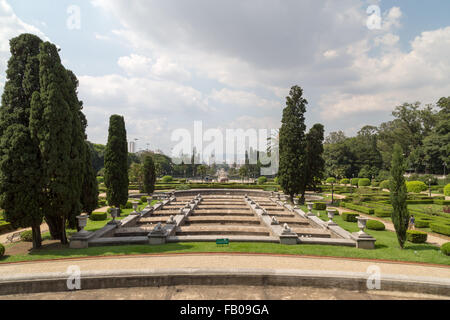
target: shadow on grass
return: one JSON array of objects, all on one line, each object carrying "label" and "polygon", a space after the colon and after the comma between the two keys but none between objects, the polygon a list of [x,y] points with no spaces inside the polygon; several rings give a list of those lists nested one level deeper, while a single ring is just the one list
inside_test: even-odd
[{"label": "shadow on grass", "polygon": [[440,251],[440,248],[435,246],[428,245],[424,245],[416,244],[417,245],[411,244],[413,245],[406,245],[404,249],[406,250],[421,251]]},{"label": "shadow on grass", "polygon": [[45,259],[45,257],[58,258],[84,256],[99,256],[122,255],[144,254],[155,253],[166,253],[192,250],[195,246],[188,244],[180,244],[178,243],[155,246],[145,245],[113,246],[99,247],[94,247],[83,249],[70,249],[68,245],[64,245],[57,243],[44,246],[40,249],[31,250],[29,254],[31,256],[38,256]]}]

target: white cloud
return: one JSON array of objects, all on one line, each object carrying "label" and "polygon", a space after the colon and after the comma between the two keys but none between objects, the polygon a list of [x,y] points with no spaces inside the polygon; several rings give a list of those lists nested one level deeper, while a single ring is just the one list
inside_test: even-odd
[{"label": "white cloud", "polygon": [[134,76],[148,76],[151,72],[151,64],[152,60],[144,56],[133,54],[129,55],[131,56],[120,57],[118,61],[118,65],[129,75]]},{"label": "white cloud", "polygon": [[253,93],[244,91],[237,91],[224,88],[219,91],[214,89],[209,96],[210,100],[219,102],[226,105],[232,105],[238,107],[250,108],[248,107],[259,109],[260,111],[264,111],[264,109],[270,109],[277,108],[281,109],[281,104],[277,101],[273,101],[264,99]]}]

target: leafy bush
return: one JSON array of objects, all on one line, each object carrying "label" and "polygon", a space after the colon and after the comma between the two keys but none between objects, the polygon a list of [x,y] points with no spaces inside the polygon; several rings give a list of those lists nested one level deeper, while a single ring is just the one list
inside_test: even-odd
[{"label": "leafy bush", "polygon": [[380,183],[380,188],[385,189],[389,189],[390,187],[390,182],[389,180],[385,180]]},{"label": "leafy bush", "polygon": [[[449,256],[450,254],[450,242],[448,242],[446,243],[441,246],[441,250],[445,255]],[[1,248],[0,251],[1,252]],[[0,255],[1,257],[1,254]]]},{"label": "leafy bush", "polygon": [[450,236],[450,224],[440,223],[430,223],[430,227],[432,231],[437,233],[442,234],[449,236]]},{"label": "leafy bush", "polygon": [[359,180],[359,178],[354,178],[352,179],[351,180],[351,185],[356,186],[358,186]]},{"label": "leafy bush", "polygon": [[165,176],[160,180],[164,183],[168,183],[173,181],[173,177],[171,176]]},{"label": "leafy bush", "polygon": [[32,242],[33,238],[31,229],[26,231],[22,232],[20,235],[21,240],[27,242]]},{"label": "leafy bush", "polygon": [[125,206],[121,205],[121,209],[132,209],[133,207],[132,203],[129,201],[128,201]]},{"label": "leafy bush", "polygon": [[372,187],[379,187],[380,183],[376,181],[373,181],[371,184]]},{"label": "leafy bush", "polygon": [[316,210],[326,210],[326,203],[320,202],[315,202],[313,205],[313,209]]},{"label": "leafy bush", "polygon": [[344,221],[351,222],[357,222],[357,217],[360,215],[356,213],[344,212],[342,214],[342,218]]},{"label": "leafy bush", "polygon": [[146,196],[142,196],[140,199],[140,200],[142,203],[146,203],[147,201],[147,197]]},{"label": "leafy bush", "polygon": [[0,257],[2,257],[4,255],[5,251],[5,247],[1,244],[0,245]]},{"label": "leafy bush", "polygon": [[104,183],[104,181],[105,181],[103,176],[97,176],[97,182],[100,183]]},{"label": "leafy bush", "polygon": [[341,184],[346,184],[344,185],[350,184],[350,180],[345,178],[340,181]]},{"label": "leafy bush", "polygon": [[105,212],[94,212],[89,216],[90,220],[95,221],[102,221],[107,220],[107,213]]},{"label": "leafy bush", "polygon": [[446,196],[450,196],[450,184],[447,184],[444,188],[444,195]]},{"label": "leafy bush", "polygon": [[328,178],[326,181],[326,183],[331,184],[337,183],[336,182],[336,178],[332,177]]},{"label": "leafy bush", "polygon": [[0,221],[0,233],[7,231],[11,231],[13,229],[10,223],[6,222]]},{"label": "leafy bush", "polygon": [[407,192],[414,193],[419,193],[428,189],[427,185],[424,182],[420,181],[408,181],[407,183],[406,181]]},{"label": "leafy bush", "polygon": [[407,240],[413,243],[424,243],[428,240],[427,239],[428,234],[424,232],[415,230],[408,230],[407,233]]},{"label": "leafy bush", "polygon": [[262,185],[266,183],[267,183],[268,179],[267,181],[267,177],[263,176],[262,176],[257,179],[257,183],[258,185]]},{"label": "leafy bush", "polygon": [[364,178],[360,179],[358,181],[358,186],[363,187],[370,186],[371,184],[371,183],[370,179]]}]

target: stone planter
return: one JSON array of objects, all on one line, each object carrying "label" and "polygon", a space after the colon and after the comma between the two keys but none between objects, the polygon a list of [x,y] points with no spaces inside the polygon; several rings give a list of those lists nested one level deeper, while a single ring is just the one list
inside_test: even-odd
[{"label": "stone planter", "polygon": [[331,219],[328,221],[328,225],[330,226],[333,225],[337,225],[336,224],[333,220],[336,213],[336,210],[334,209],[327,209],[328,218]]},{"label": "stone planter", "polygon": [[362,235],[367,233],[364,232],[364,231],[367,225],[368,218],[362,217],[357,217],[358,224],[358,228],[360,229],[360,231],[358,234]]},{"label": "stone planter", "polygon": [[313,203],[311,202],[307,202],[306,204],[308,208],[308,212],[307,214],[308,216],[312,216],[314,215],[312,211],[313,209]]}]

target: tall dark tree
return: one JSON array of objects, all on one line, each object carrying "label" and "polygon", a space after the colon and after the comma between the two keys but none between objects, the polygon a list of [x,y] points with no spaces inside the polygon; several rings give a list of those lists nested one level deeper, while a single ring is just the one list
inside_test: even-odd
[{"label": "tall dark tree", "polygon": [[403,248],[406,241],[407,231],[409,223],[409,215],[406,202],[407,198],[407,190],[404,176],[405,170],[405,166],[402,147],[397,143],[394,147],[392,158],[390,188],[390,197],[393,208],[392,215],[392,219],[400,247]]},{"label": "tall dark tree", "polygon": [[110,206],[114,206],[118,208],[122,205],[126,204],[128,200],[128,186],[129,182],[128,173],[128,152],[127,141],[124,117],[117,115],[113,115],[110,119],[108,142],[105,153],[105,183],[107,190],[107,200]]},{"label": "tall dark tree", "polygon": [[279,147],[280,164],[279,169],[279,182],[284,192],[290,196],[291,202],[296,194],[303,193],[303,189],[306,184],[305,168],[306,158],[306,143],[305,134],[306,128],[305,121],[306,105],[308,104],[307,100],[303,98],[303,90],[297,86],[293,86],[287,99],[286,107],[283,112],[282,125],[280,130]]},{"label": "tall dark tree", "polygon": [[90,214],[97,208],[98,204],[98,185],[94,168],[92,164],[92,158],[90,149],[88,144],[86,141],[85,148],[86,146],[84,169],[83,183],[81,197],[82,211]]},{"label": "tall dark tree", "polygon": [[31,104],[30,125],[30,130],[33,141],[38,145],[41,155],[41,168],[44,176],[42,180],[44,187],[46,200],[43,205],[46,220],[53,238],[61,240],[63,244],[67,243],[66,230],[66,225],[69,220],[71,226],[75,225],[75,217],[81,213],[81,187],[83,180],[85,153],[83,126],[85,126],[85,119],[81,112],[82,104],[78,99],[76,90],[77,82],[73,74],[64,68],[55,45],[47,42],[40,45],[39,62],[39,68],[40,90],[33,93]]},{"label": "tall dark tree", "polygon": [[323,158],[324,149],[323,145],[324,139],[324,126],[321,124],[315,124],[310,130],[306,137],[306,156],[305,177],[306,175],[305,184],[306,184],[302,189],[301,203],[304,203],[305,199],[305,194],[307,186],[315,189],[320,182],[323,178],[324,172],[325,162]]},{"label": "tall dark tree", "polygon": [[0,205],[5,211],[6,220],[16,227],[32,227],[33,239],[33,248],[41,247],[41,239],[40,226],[43,218],[42,205],[43,198],[42,191],[42,172],[40,168],[40,151],[36,144],[31,139],[29,126],[32,95],[35,91],[39,91],[40,86],[39,77],[39,61],[38,57],[42,40],[33,34],[23,34],[10,40],[11,57],[8,63],[8,68],[6,72],[6,81],[2,97],[0,115]]},{"label": "tall dark tree", "polygon": [[153,193],[155,189],[156,175],[155,165],[152,157],[150,156],[145,156],[143,168],[144,166],[144,191],[149,195]]}]

